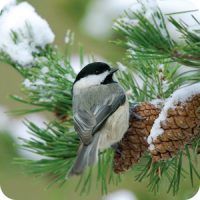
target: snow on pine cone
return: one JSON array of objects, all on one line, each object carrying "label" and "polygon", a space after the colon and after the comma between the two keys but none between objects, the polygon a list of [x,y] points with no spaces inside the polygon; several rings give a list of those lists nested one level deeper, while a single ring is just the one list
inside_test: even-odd
[{"label": "snow on pine cone", "polygon": [[[158,116],[160,112],[160,109],[156,106],[150,103],[142,103],[131,110],[129,124],[129,128],[119,145],[114,157],[114,169],[115,173],[119,173],[127,170],[132,167],[135,163],[137,163],[142,156],[144,152],[148,150],[147,136],[148,137],[153,124],[155,120]],[[136,119],[138,118],[133,116],[133,113],[138,114],[136,115],[141,116],[141,119]]]},{"label": "snow on pine cone", "polygon": [[131,114],[136,114],[142,117],[141,121],[133,117],[130,117],[130,125],[128,130],[125,134],[122,140],[119,145],[114,157],[114,169],[115,173],[123,172],[127,170],[137,163],[145,151],[149,151],[152,156],[153,161],[155,162],[168,159],[176,155],[180,150],[184,148],[186,144],[190,144],[194,139],[198,139],[200,136],[200,82],[187,87],[182,88],[174,92],[170,98],[166,99],[162,108],[161,104],[155,105],[155,104],[146,102],[139,105],[133,110],[131,110]]},{"label": "snow on pine cone", "polygon": [[200,137],[200,94],[191,97],[185,102],[180,102],[173,108],[169,108],[167,111],[167,115],[165,120],[160,122],[160,125],[164,132],[152,141],[153,146],[150,148],[150,152],[152,155],[153,161],[165,160],[177,154],[178,151],[184,148],[186,144],[190,144],[196,137],[196,139]]}]

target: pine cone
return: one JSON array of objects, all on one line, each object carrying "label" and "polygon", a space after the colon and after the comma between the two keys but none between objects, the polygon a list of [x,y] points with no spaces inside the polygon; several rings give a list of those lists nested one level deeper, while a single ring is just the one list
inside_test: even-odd
[{"label": "pine cone", "polygon": [[[154,162],[161,160],[165,160],[170,158],[178,153],[178,151],[184,148],[186,144],[191,144],[193,140],[200,137],[200,94],[199,94],[192,97],[183,103],[178,103],[173,109],[171,108],[167,111],[167,115],[166,120],[161,122],[161,127],[164,131],[162,135],[160,135],[153,141],[154,149],[150,151]],[[147,138],[150,133],[155,120],[158,117],[161,110],[160,108],[155,106],[150,103],[142,103],[133,110],[130,111],[144,118],[140,120],[130,116],[130,125],[128,130],[121,141],[117,150],[114,157],[114,169],[115,173],[119,173],[123,172],[127,170],[133,165],[139,161],[144,152],[148,150],[149,145],[147,142]]]},{"label": "pine cone", "polygon": [[[149,103],[143,103],[132,109],[131,110],[130,119],[129,123],[130,125],[128,130],[119,144],[119,145],[114,157],[114,169],[115,173],[119,173],[128,170],[133,164],[137,163],[143,154],[144,152],[148,150],[148,146],[146,138],[148,137],[152,126],[155,120],[158,116],[160,112],[160,109],[154,105]],[[141,120],[138,116],[136,115],[141,116]]]},{"label": "pine cone", "polygon": [[150,151],[155,162],[159,160],[165,160],[177,154],[178,151],[184,148],[186,144],[190,144],[194,139],[200,137],[200,94],[199,94],[190,98],[190,99],[183,103],[178,103],[176,107],[174,109],[170,108],[167,112],[167,116],[166,120],[161,122],[161,127],[164,131],[162,135],[160,135],[153,141],[154,149]]}]

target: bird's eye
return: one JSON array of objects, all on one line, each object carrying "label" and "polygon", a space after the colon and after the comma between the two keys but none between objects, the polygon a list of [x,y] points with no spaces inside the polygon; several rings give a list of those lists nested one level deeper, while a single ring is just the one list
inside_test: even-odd
[{"label": "bird's eye", "polygon": [[97,69],[95,73],[98,74],[99,72]]}]

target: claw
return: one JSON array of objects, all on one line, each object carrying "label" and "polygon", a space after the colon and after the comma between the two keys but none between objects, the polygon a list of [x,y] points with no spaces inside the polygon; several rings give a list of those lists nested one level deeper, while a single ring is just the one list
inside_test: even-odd
[{"label": "claw", "polygon": [[135,112],[136,107],[137,109],[138,104],[136,103],[134,104],[130,107],[130,119],[132,120],[136,119],[135,120],[141,121],[139,120],[144,120],[145,118],[139,115]]},{"label": "claw", "polygon": [[145,118],[133,112],[130,114],[130,118],[133,120],[134,119],[140,121],[145,119]]},{"label": "claw", "polygon": [[110,146],[113,148],[116,153],[120,155],[121,158],[122,154],[122,153],[119,147],[119,143],[116,143]]}]

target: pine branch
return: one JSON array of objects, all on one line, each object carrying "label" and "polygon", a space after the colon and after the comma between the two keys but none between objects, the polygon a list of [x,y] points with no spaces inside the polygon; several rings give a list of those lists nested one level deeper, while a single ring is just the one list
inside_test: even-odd
[{"label": "pine branch", "polygon": [[[143,13],[139,12],[130,12],[128,15],[126,12],[125,19],[123,17],[117,21],[114,27],[122,36],[126,38],[125,48],[127,48],[129,52],[128,55],[132,57],[132,59],[136,60],[141,59],[148,61],[150,59],[155,59],[160,60],[166,59],[172,62],[178,62],[185,65],[198,67],[200,64],[200,55],[199,48],[200,36],[198,32],[190,31],[185,25],[178,22],[171,17],[169,21],[174,25],[183,36],[186,42],[186,45],[177,43],[170,38],[168,31],[163,20],[164,18],[163,14],[158,10],[155,15],[152,15],[153,21],[156,22],[157,18],[159,18],[161,22],[161,27],[165,30],[165,34],[159,28],[157,23],[153,23]],[[120,42],[118,40],[118,44],[123,44],[124,46],[124,41]]]},{"label": "pine branch", "polygon": [[[55,48],[49,46],[44,53],[46,53],[36,57],[36,61],[32,68],[27,68],[19,67],[18,69],[25,79],[23,83],[23,87],[24,97],[12,96],[12,98],[20,102],[39,107],[39,109],[35,109],[35,111],[42,110],[46,110],[54,113],[58,115],[62,118],[62,116],[71,116],[71,104],[72,106],[71,91],[72,84],[75,75],[72,69],[68,59],[61,57]],[[28,114],[28,110],[24,112]],[[29,111],[32,112],[33,110]]]},{"label": "pine branch", "polygon": [[118,73],[117,77],[120,82],[127,91],[129,91],[130,97],[130,102],[139,102],[150,101],[154,99],[165,99],[169,97],[174,91],[183,85],[196,83],[199,79],[199,75],[200,71],[198,70],[192,70],[192,69],[182,73],[180,73],[185,67],[178,64],[166,63],[162,59],[160,62],[156,60],[152,60],[144,61],[140,59],[136,61],[131,59],[133,58],[128,58],[127,62],[127,66],[128,66],[126,70]]},{"label": "pine branch", "polygon": [[27,150],[42,156],[44,158],[39,160],[33,161],[34,160],[17,159],[17,163],[22,165],[31,173],[36,175],[45,176],[51,176],[53,181],[52,183],[62,183],[66,181],[65,178],[69,170],[70,170],[75,159],[79,144],[79,140],[77,136],[74,132],[69,122],[62,124],[56,122],[49,124],[46,128],[42,129],[37,126],[31,122],[26,121],[26,124],[29,129],[30,133],[34,137],[30,140],[26,140],[22,138],[23,143],[22,147]]},{"label": "pine branch", "polygon": [[[25,169],[30,173],[38,176],[51,177],[50,181],[49,186],[56,183],[62,185],[69,179],[68,174],[75,160],[77,152],[80,142],[78,137],[71,126],[71,122],[60,123],[56,122],[48,124],[47,127],[42,129],[37,126],[31,122],[27,121],[26,124],[29,129],[30,133],[33,137],[32,139],[28,140],[21,138],[23,142],[22,146],[24,149],[37,154],[43,157],[42,159],[36,160],[16,159],[16,163],[20,164]],[[119,175],[114,174],[113,170],[113,150],[109,150],[101,153],[99,157],[99,162],[97,168],[97,172],[92,169],[92,167],[86,170],[86,171],[80,178],[79,183],[76,188],[80,193],[89,193],[92,184],[92,177],[97,177],[95,182],[98,186],[100,184],[101,189],[103,194],[107,192],[107,185],[111,183],[116,184],[120,181]]]}]

